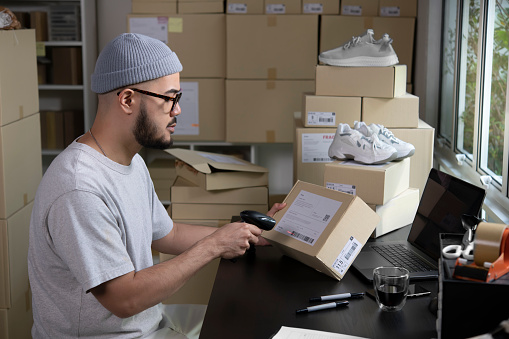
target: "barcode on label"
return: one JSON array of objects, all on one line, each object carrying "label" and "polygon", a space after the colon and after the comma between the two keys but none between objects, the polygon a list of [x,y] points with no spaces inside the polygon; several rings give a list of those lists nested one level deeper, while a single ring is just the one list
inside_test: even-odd
[{"label": "barcode on label", "polygon": [[345,256],[345,259],[347,259],[347,261],[354,252],[358,245],[356,244],[358,243],[353,243],[350,249]]},{"label": "barcode on label", "polygon": [[299,233],[300,232],[293,231],[288,233],[294,237],[309,243],[311,244],[313,243],[315,239],[309,237]]},{"label": "barcode on label", "polygon": [[335,120],[332,118],[319,118],[319,122],[332,122]]},{"label": "barcode on label", "polygon": [[329,157],[325,158],[313,158],[313,161],[331,161],[333,160]]},{"label": "barcode on label", "polygon": [[328,220],[330,217],[330,215],[325,215],[323,219],[324,222]]}]

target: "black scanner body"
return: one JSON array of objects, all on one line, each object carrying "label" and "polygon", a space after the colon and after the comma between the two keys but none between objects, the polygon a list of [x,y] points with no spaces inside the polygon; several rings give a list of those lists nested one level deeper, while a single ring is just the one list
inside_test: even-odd
[{"label": "black scanner body", "polygon": [[255,211],[249,210],[245,210],[240,213],[241,220],[247,223],[252,224],[263,230],[272,230],[276,223],[274,219],[262,213]]}]

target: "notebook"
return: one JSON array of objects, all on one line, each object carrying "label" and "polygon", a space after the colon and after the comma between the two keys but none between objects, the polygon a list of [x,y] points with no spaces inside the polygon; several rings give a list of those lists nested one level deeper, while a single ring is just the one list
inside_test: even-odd
[{"label": "notebook", "polygon": [[[410,270],[410,279],[434,279],[438,277],[438,260],[440,256],[439,233],[466,233],[460,220],[463,214],[479,216],[486,193],[484,189],[438,170],[432,169],[429,174],[418,208],[407,239],[402,241],[384,241],[380,238],[367,242],[363,247],[351,266],[369,281],[373,280],[372,273],[374,268],[381,266],[402,266]],[[398,260],[392,263],[391,255],[384,253],[388,250],[395,252],[392,256]],[[413,264],[407,255],[419,259],[419,264]]]}]

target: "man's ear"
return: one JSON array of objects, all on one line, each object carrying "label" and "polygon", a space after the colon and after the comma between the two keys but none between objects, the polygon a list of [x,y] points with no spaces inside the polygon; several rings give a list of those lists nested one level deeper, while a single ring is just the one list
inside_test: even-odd
[{"label": "man's ear", "polygon": [[134,92],[128,89],[126,89],[121,92],[118,96],[118,102],[123,111],[128,114],[131,114],[133,111],[132,107],[134,99],[133,96]]}]

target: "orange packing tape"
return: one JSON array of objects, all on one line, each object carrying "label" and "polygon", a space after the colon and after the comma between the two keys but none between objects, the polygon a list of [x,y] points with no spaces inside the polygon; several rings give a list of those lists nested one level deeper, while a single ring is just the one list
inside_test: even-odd
[{"label": "orange packing tape", "polygon": [[483,267],[485,262],[492,263],[498,259],[501,253],[501,245],[504,232],[508,225],[494,223],[480,222],[475,233],[474,260],[476,265]]}]

